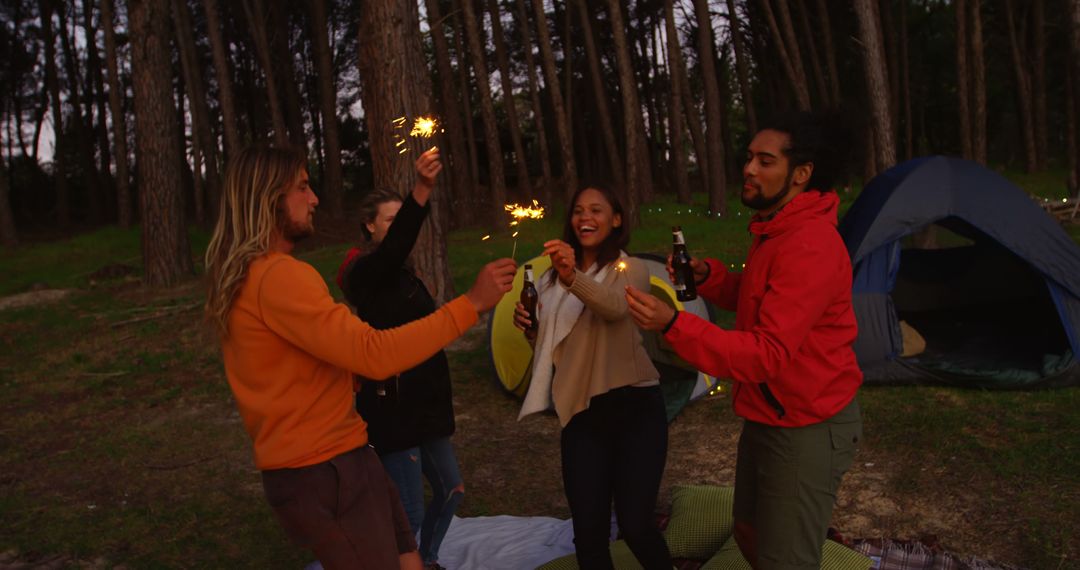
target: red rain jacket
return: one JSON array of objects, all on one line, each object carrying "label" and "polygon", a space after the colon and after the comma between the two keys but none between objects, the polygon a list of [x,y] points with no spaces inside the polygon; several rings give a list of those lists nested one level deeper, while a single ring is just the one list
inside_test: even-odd
[{"label": "red rain jacket", "polygon": [[692,314],[681,312],[665,337],[680,356],[707,374],[735,380],[733,403],[736,414],[752,421],[775,426],[796,427],[818,423],[832,417],[852,400],[863,379],[852,346],[858,332],[852,304],[852,269],[846,248],[836,229],[838,198],[834,193],[807,191],[798,195],[767,222],[755,216],[748,229],[754,236],[743,273],[729,273],[722,262],[707,259],[711,272],[706,282],[698,286],[698,292],[707,300],[736,314],[735,330],[725,330]]}]

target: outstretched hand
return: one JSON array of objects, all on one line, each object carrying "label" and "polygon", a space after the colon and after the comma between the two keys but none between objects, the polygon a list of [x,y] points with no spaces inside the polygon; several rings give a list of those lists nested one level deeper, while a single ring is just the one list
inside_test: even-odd
[{"label": "outstretched hand", "polygon": [[662,331],[671,320],[675,313],[674,309],[653,295],[643,292],[631,286],[626,286],[626,299],[631,317],[640,328],[649,331]]},{"label": "outstretched hand", "polygon": [[563,285],[570,287],[573,283],[575,277],[576,261],[575,251],[571,245],[558,239],[548,241],[543,244],[545,249],[542,254],[550,257],[552,265]]},{"label": "outstretched hand", "polygon": [[516,271],[516,264],[511,258],[502,258],[489,263],[482,268],[473,285],[465,295],[473,305],[478,313],[482,313],[493,308],[511,288]]},{"label": "outstretched hand", "polygon": [[422,153],[416,161],[415,166],[418,176],[418,183],[426,186],[429,188],[434,188],[437,176],[441,171],[443,167],[440,158],[440,152],[437,147],[434,147]]}]

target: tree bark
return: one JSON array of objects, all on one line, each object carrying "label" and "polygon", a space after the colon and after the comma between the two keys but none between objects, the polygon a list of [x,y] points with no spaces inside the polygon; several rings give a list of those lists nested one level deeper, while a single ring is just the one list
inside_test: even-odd
[{"label": "tree bark", "polygon": [[576,160],[574,155],[572,135],[565,110],[562,103],[560,83],[555,66],[553,53],[551,47],[551,38],[548,30],[546,16],[543,5],[543,0],[532,0],[543,70],[547,88],[551,100],[560,146],[560,150],[562,161],[562,181],[564,189],[564,197],[569,199],[576,190],[578,185]]},{"label": "tree bark", "polygon": [[1034,64],[1032,71],[1034,131],[1036,154],[1036,166],[1039,171],[1045,170],[1047,165],[1048,139],[1046,90],[1046,54],[1044,0],[1033,0],[1031,5],[1032,9]]},{"label": "tree bark", "polygon": [[542,179],[541,198],[545,204],[551,203],[551,187],[552,175],[550,161],[550,148],[547,139],[545,122],[539,94],[539,90],[530,31],[530,23],[524,0],[515,0],[516,10],[526,64],[530,98],[537,135],[541,165]]},{"label": "tree bark", "polygon": [[1078,157],[1077,126],[1077,106],[1074,70],[1074,63],[1067,58],[1065,74],[1066,78],[1065,108],[1066,122],[1065,128],[1066,146],[1066,165],[1067,169],[1066,182],[1067,191],[1070,196],[1080,196],[1080,157]]},{"label": "tree bark", "polygon": [[816,87],[819,99],[827,107],[832,107],[836,103],[831,99],[827,82],[817,47],[817,35],[812,31],[809,20],[809,14],[804,0],[797,0],[795,7],[799,13],[800,25],[809,53],[809,58],[814,77],[813,83]]},{"label": "tree bark", "polygon": [[736,8],[734,0],[726,0],[730,28],[735,55],[737,75],[744,108],[746,112],[747,128],[749,133],[756,133],[758,129],[756,109],[753,99],[748,70],[747,54],[743,43],[742,33],[739,27],[739,20],[736,15]]},{"label": "tree bark", "polygon": [[283,146],[289,144],[289,134],[279,96],[276,88],[277,82],[274,62],[267,36],[267,23],[263,7],[262,0],[242,0],[241,3],[247,19],[258,57],[264,76],[267,101],[271,113],[273,136],[276,143]]},{"label": "tree bark", "polygon": [[630,219],[635,224],[639,221],[638,212],[638,204],[649,200],[653,195],[651,170],[641,106],[639,101],[637,85],[632,64],[619,0],[608,0],[607,4],[613,35],[624,116],[624,134],[626,141],[626,176],[625,207]]},{"label": "tree bark", "polygon": [[[454,37],[456,52],[458,56],[458,66],[462,96],[462,102],[465,119],[465,130],[469,156],[470,178],[477,187],[479,183],[479,166],[475,132],[474,133],[475,119],[472,106],[470,83],[470,67],[468,50],[466,50],[462,39],[463,27],[459,25],[454,32]],[[467,204],[470,218],[473,212],[478,211],[480,204],[486,202],[486,197],[477,196],[473,195],[464,200],[457,200],[455,204]],[[454,9],[453,14],[457,17],[461,11],[460,0],[454,0]]]},{"label": "tree bark", "polygon": [[[782,32],[772,9],[771,0],[761,0],[761,4],[783,67],[795,94],[799,110],[809,110],[811,106],[805,74],[803,70],[798,46],[794,39],[794,32],[788,29],[791,23],[789,14],[784,0],[780,1],[782,16],[787,15],[784,31]],[[695,0],[695,5],[701,1]],[[700,15],[697,20],[701,21]]]},{"label": "tree bark", "polygon": [[488,221],[494,222],[506,214],[502,208],[506,201],[504,166],[498,126],[495,115],[493,98],[491,94],[490,81],[485,59],[485,52],[478,27],[477,14],[474,8],[474,0],[462,0],[463,14],[473,69],[480,98],[481,117],[485,133],[485,142],[488,158],[489,198],[491,202]]},{"label": "tree bark", "polygon": [[344,200],[343,180],[337,110],[336,88],[330,49],[325,0],[313,0],[309,3],[312,26],[312,41],[317,68],[319,103],[320,115],[322,119],[322,132],[324,144],[324,174],[322,183],[325,207],[333,218],[340,219],[344,217]]},{"label": "tree bark", "polygon": [[516,101],[513,94],[513,84],[498,4],[496,0],[487,0],[487,5],[492,23],[492,33],[503,92],[503,106],[508,123],[515,155],[515,163],[518,192],[524,189],[527,196],[532,196],[532,190],[516,107]]},{"label": "tree bark", "polygon": [[1018,116],[1023,144],[1025,161],[1025,170],[1030,173],[1037,171],[1037,159],[1034,136],[1034,118],[1032,108],[1032,84],[1030,71],[1027,66],[1028,54],[1022,42],[1024,37],[1024,30],[1022,26],[1018,28],[1014,13],[1015,9],[1012,0],[1006,0],[1005,5],[1009,40],[1015,81],[1017,86],[1016,93],[1016,99],[1019,112]]},{"label": "tree bark", "polygon": [[272,57],[280,73],[276,73],[275,85],[283,100],[282,107],[289,134],[289,144],[307,151],[307,137],[304,127],[301,99],[298,86],[298,81],[294,63],[293,48],[290,44],[291,31],[287,11],[289,3],[272,1],[268,4],[263,4],[269,21],[267,40]]},{"label": "tree bark", "polygon": [[971,133],[973,160],[983,165],[987,164],[987,137],[986,96],[987,90],[985,76],[985,56],[983,46],[981,7],[981,2],[976,1],[968,6],[970,39],[971,91],[972,102]]},{"label": "tree bark", "polygon": [[[393,119],[401,116],[416,117],[429,112],[431,84],[420,41],[418,8],[416,2],[362,2],[359,16],[359,70],[364,87],[361,93],[371,148],[375,187],[406,191],[412,188],[416,179],[414,160],[428,146],[406,136],[409,160],[402,159],[395,144]],[[445,226],[439,201],[445,199],[446,182],[441,176],[430,199],[430,213],[414,247],[411,259],[420,277],[434,289],[430,292],[439,304],[449,301],[454,295],[447,259]]]},{"label": "tree bark", "polygon": [[678,77],[680,84],[684,87],[682,103],[684,110],[686,123],[693,143],[700,184],[700,190],[707,195],[709,191],[708,166],[709,161],[706,141],[702,125],[702,119],[697,106],[697,101],[691,92],[685,59],[680,57],[674,70]]},{"label": "tree bark", "polygon": [[839,69],[836,62],[835,53],[832,36],[831,22],[826,4],[826,0],[817,0],[817,12],[819,20],[819,28],[822,32],[824,40],[825,59],[828,71],[829,87],[832,101],[834,106],[840,106],[841,100],[839,78]]},{"label": "tree bark", "polygon": [[681,81],[680,74],[674,71],[682,57],[677,28],[675,27],[673,0],[665,0],[665,29],[667,37],[668,58],[669,62],[668,67],[672,85],[669,107],[670,136],[676,195],[680,203],[689,204],[691,200],[688,176],[688,163],[683,132],[683,121],[684,115],[682,105],[683,90],[685,87]]},{"label": "tree bark", "polygon": [[241,146],[238,121],[236,115],[236,108],[231,69],[226,51],[226,46],[221,31],[221,24],[217,7],[217,0],[202,0],[207,22],[208,37],[211,48],[217,81],[219,105],[222,113],[222,129],[225,141],[225,153],[226,157],[234,155],[240,150]]},{"label": "tree bark", "polygon": [[8,173],[6,169],[0,168],[0,245],[11,247],[18,245],[18,236],[10,201],[10,191],[8,181]]},{"label": "tree bark", "polygon": [[627,188],[623,163],[612,125],[612,116],[608,103],[608,94],[604,82],[603,70],[596,47],[593,31],[593,23],[588,11],[586,0],[575,0],[576,7],[580,17],[587,57],[589,61],[590,77],[594,99],[598,112],[597,120],[600,125],[603,142],[613,180],[620,193],[624,193]]},{"label": "tree bark", "polygon": [[128,158],[126,123],[126,116],[123,110],[124,93],[122,89],[118,71],[113,12],[113,0],[102,0],[101,11],[101,20],[104,33],[106,56],[106,65],[110,114],[113,134],[114,155],[116,164],[117,219],[121,227],[130,227],[133,222],[133,211]]},{"label": "tree bark", "polygon": [[726,215],[726,182],[722,125],[722,111],[716,67],[711,19],[707,0],[694,0],[695,11],[698,24],[698,44],[697,49],[699,56],[700,70],[704,86],[706,117],[706,141],[708,158],[708,212],[719,217]]},{"label": "tree bark", "polygon": [[[94,102],[96,119],[92,128],[97,140],[99,163],[98,170],[101,177],[102,187],[102,198],[112,199],[112,192],[110,148],[108,140],[108,129],[106,123],[106,108],[107,102],[105,92],[102,65],[97,43],[97,31],[93,24],[93,4],[91,0],[83,0],[83,6],[84,26],[87,51],[88,78],[87,82],[88,88],[92,87],[92,101]],[[101,206],[111,212],[111,205],[103,201]]]},{"label": "tree bark", "polygon": [[128,4],[136,126],[136,156],[138,163],[142,221],[142,246],[145,284],[152,286],[170,286],[193,272],[193,268],[185,221],[178,158],[182,152],[178,143],[178,127],[175,116],[176,109],[170,83],[161,79],[171,76],[168,7],[166,0],[130,0]]},{"label": "tree bark", "polygon": [[901,73],[901,100],[896,103],[902,107],[902,121],[904,134],[905,154],[905,160],[911,160],[914,155],[911,103],[910,70],[908,39],[909,34],[908,25],[908,7],[906,3],[901,3],[900,10],[900,37],[899,54]]},{"label": "tree bark", "polygon": [[1080,199],[1080,153],[1080,146],[1077,142],[1077,131],[1080,120],[1080,99],[1078,83],[1080,83],[1080,0],[1070,0],[1070,42],[1071,62],[1068,62],[1072,89],[1070,101],[1066,101],[1073,115],[1069,125],[1072,133],[1073,145],[1069,155],[1073,166],[1073,196]]},{"label": "tree bark", "polygon": [[[188,6],[185,0],[173,0],[174,27],[177,37],[186,86],[193,129],[193,147],[196,141],[206,171],[205,182],[206,195],[204,203],[197,204],[197,212],[202,212],[207,205],[211,220],[216,219],[221,195],[217,143],[211,125],[205,85],[201,70],[200,59],[196,50],[195,39]],[[202,170],[196,162],[194,170],[196,184],[201,188]],[[205,220],[197,216],[199,224]]]},{"label": "tree bark", "polygon": [[[473,191],[468,168],[469,155],[463,135],[462,124],[457,96],[459,90],[455,83],[455,76],[451,65],[449,44],[444,26],[444,19],[440,11],[439,0],[426,0],[428,20],[433,40],[442,110],[441,114],[449,144],[449,153],[444,154],[443,162],[448,170],[449,180],[452,186],[452,207],[453,215],[450,221],[456,220],[460,226],[469,221],[471,208],[466,205],[465,200]],[[467,90],[463,96],[467,97]]]},{"label": "tree bark", "polygon": [[896,161],[896,155],[888,105],[889,97],[884,52],[879,26],[876,0],[853,0],[858,23],[858,31],[863,50],[862,60],[871,112],[876,171],[880,172],[894,165]]},{"label": "tree bark", "polygon": [[39,0],[39,12],[41,16],[41,33],[45,51],[45,72],[46,88],[49,94],[54,134],[53,173],[56,204],[56,217],[58,225],[62,228],[67,228],[71,223],[70,208],[70,191],[67,184],[66,145],[63,130],[63,111],[59,91],[59,82],[56,64],[55,36],[52,26],[52,0]]}]

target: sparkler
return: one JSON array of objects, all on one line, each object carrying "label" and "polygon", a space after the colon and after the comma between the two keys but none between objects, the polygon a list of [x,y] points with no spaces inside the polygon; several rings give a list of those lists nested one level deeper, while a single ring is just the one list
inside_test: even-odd
[{"label": "sparkler", "polygon": [[[399,131],[393,135],[396,140],[395,146],[400,147],[399,154],[404,154],[408,152],[407,140],[406,137],[414,137],[422,139],[429,139],[438,133],[444,132],[440,122],[437,117],[431,116],[419,116],[414,119],[411,128],[407,126],[408,120],[406,116],[402,116],[392,120],[393,128]],[[407,135],[405,131],[407,127],[409,129]]]},{"label": "sparkler", "polygon": [[[544,207],[540,206],[537,200],[532,200],[532,206],[522,206],[516,203],[504,205],[504,209],[513,218],[509,225],[511,227],[518,226],[521,220],[530,219],[542,219],[544,215],[545,211]],[[513,244],[512,255],[512,259],[516,259],[516,244],[519,231],[515,231],[511,237],[515,238]]]}]

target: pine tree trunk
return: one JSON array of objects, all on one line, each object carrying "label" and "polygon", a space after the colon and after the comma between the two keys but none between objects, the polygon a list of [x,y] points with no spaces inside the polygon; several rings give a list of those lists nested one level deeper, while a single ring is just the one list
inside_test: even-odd
[{"label": "pine tree trunk", "polygon": [[466,199],[473,191],[473,186],[470,182],[469,157],[465,141],[457,95],[459,90],[455,83],[455,76],[451,65],[449,44],[447,40],[443,17],[440,12],[439,0],[426,0],[428,20],[433,39],[442,111],[441,115],[445,126],[446,136],[449,140],[449,153],[442,153],[442,160],[448,171],[448,177],[452,187],[452,208],[453,216],[448,220],[452,229],[454,221],[460,226],[470,222],[471,210],[465,203]]},{"label": "pine tree trunk", "polygon": [[914,154],[911,102],[910,71],[910,66],[908,42],[908,7],[905,3],[901,3],[900,14],[900,44],[901,90],[901,102],[897,102],[902,106],[902,120],[904,133],[905,153],[905,160],[913,159]]},{"label": "pine tree trunk", "polygon": [[734,0],[726,0],[727,5],[730,30],[735,55],[737,75],[744,109],[746,113],[747,129],[749,133],[756,133],[758,129],[756,109],[753,99],[748,70],[748,55],[744,46],[742,33],[739,24],[739,19],[736,14],[736,8]]},{"label": "pine tree trunk", "polygon": [[706,115],[706,140],[708,159],[708,213],[720,217],[726,215],[726,194],[725,155],[723,141],[720,92],[717,78],[713,34],[707,0],[694,0],[695,12],[698,25],[698,54],[704,88]]},{"label": "pine tree trunk", "polygon": [[686,122],[693,144],[698,171],[700,191],[707,195],[709,191],[708,166],[708,156],[707,145],[702,125],[703,121],[697,106],[697,101],[691,92],[685,60],[680,57],[674,70],[678,77],[680,83],[683,87],[682,100]]},{"label": "pine tree trunk", "polygon": [[579,14],[590,72],[590,78],[594,100],[598,113],[596,119],[600,125],[603,142],[613,180],[619,192],[625,192],[627,188],[621,152],[615,138],[612,122],[612,116],[608,103],[609,97],[604,82],[603,70],[595,44],[593,29],[593,20],[589,14],[586,0],[574,0]]},{"label": "pine tree trunk", "polygon": [[985,58],[983,46],[981,7],[981,2],[975,0],[973,4],[969,4],[970,26],[971,89],[972,99],[971,135],[973,159],[984,166],[987,162],[987,118]]},{"label": "pine tree trunk", "polygon": [[228,57],[226,53],[226,45],[221,33],[221,24],[217,7],[217,0],[201,0],[206,14],[208,37],[211,48],[217,81],[219,105],[222,116],[222,129],[225,141],[225,153],[226,157],[235,155],[240,150],[242,145],[239,133],[239,125],[236,115],[236,106],[231,69]]},{"label": "pine tree trunk", "polygon": [[492,223],[502,218],[505,214],[503,207],[506,201],[504,166],[498,126],[495,115],[493,98],[491,94],[490,79],[487,69],[484,50],[477,19],[477,13],[474,9],[474,0],[462,0],[463,14],[473,70],[480,98],[481,117],[485,133],[485,140],[488,162],[489,194],[490,208],[487,221]]},{"label": "pine tree trunk", "polygon": [[97,44],[97,31],[93,24],[93,8],[91,0],[83,0],[84,27],[87,52],[87,67],[88,77],[87,84],[91,89],[91,99],[95,107],[96,120],[92,126],[95,137],[99,161],[98,170],[100,174],[102,186],[102,208],[109,213],[110,219],[112,207],[115,203],[114,188],[111,175],[110,145],[108,139],[108,129],[106,123],[106,99],[101,59]]},{"label": "pine tree trunk", "polygon": [[241,0],[242,5],[255,46],[255,50],[263,71],[267,101],[271,115],[274,141],[279,145],[284,146],[289,144],[289,134],[277,88],[276,71],[267,36],[267,21],[263,7],[262,0]]},{"label": "pine tree trunk", "polygon": [[537,133],[542,176],[541,200],[546,204],[551,204],[551,190],[552,175],[550,161],[550,147],[547,140],[546,129],[539,91],[530,30],[530,23],[524,0],[515,0],[518,25],[522,38],[522,44],[526,62],[526,72],[529,88],[530,100],[533,111],[535,126]]},{"label": "pine tree trunk", "polygon": [[[205,206],[209,206],[210,219],[215,221],[221,196],[217,144],[210,122],[210,115],[204,81],[201,70],[200,59],[197,54],[189,10],[186,0],[173,0],[174,28],[178,42],[182,66],[186,84],[193,130],[193,147],[197,144],[206,170],[205,185],[206,194],[204,203],[197,204],[197,212],[201,212]],[[195,183],[201,188],[202,170],[197,163],[194,170]],[[197,222],[202,223],[204,219],[197,215]]]},{"label": "pine tree trunk", "polygon": [[880,31],[876,0],[854,0],[855,13],[857,17],[859,38],[862,45],[862,60],[871,112],[871,122],[874,136],[875,166],[878,173],[889,168],[897,161],[889,111],[889,96],[884,53]]},{"label": "pine tree trunk", "polygon": [[839,69],[836,62],[835,53],[832,36],[831,22],[826,4],[826,0],[817,0],[817,12],[819,20],[819,29],[821,30],[824,40],[825,59],[828,71],[829,87],[832,101],[834,106],[839,106],[841,102],[839,79]]},{"label": "pine tree trunk", "polygon": [[488,0],[487,4],[492,24],[492,32],[503,92],[503,107],[506,115],[514,150],[517,185],[520,193],[523,189],[526,196],[532,196],[532,189],[528,172],[526,155],[523,146],[520,126],[517,114],[516,103],[513,93],[513,84],[498,4],[496,0]]},{"label": "pine tree trunk", "polygon": [[1028,58],[1027,50],[1021,43],[1025,36],[1023,29],[1017,27],[1016,19],[1014,14],[1015,8],[1012,0],[1006,0],[1005,5],[1009,40],[1015,81],[1017,86],[1016,93],[1016,100],[1019,112],[1019,120],[1025,160],[1025,169],[1027,173],[1035,172],[1037,168],[1037,161],[1034,137],[1034,118],[1032,108],[1032,90],[1031,73],[1027,66]]},{"label": "pine tree trunk", "polygon": [[161,79],[171,76],[168,5],[167,0],[128,0],[135,112],[136,156],[139,173],[144,281],[149,286],[169,286],[194,273],[184,216],[179,161],[182,151],[178,143],[178,127],[175,116],[176,109],[170,83]]},{"label": "pine tree trunk", "polygon": [[1068,15],[1070,22],[1070,46],[1071,62],[1068,62],[1072,89],[1070,100],[1067,102],[1073,115],[1069,125],[1072,135],[1073,145],[1070,151],[1070,158],[1073,168],[1073,196],[1080,199],[1080,153],[1080,145],[1077,141],[1077,131],[1080,120],[1080,71],[1080,0],[1070,0],[1070,10]]},{"label": "pine tree trunk", "polygon": [[665,29],[667,40],[669,77],[672,85],[669,108],[670,137],[676,196],[679,202],[685,204],[690,204],[691,198],[688,176],[688,162],[686,152],[686,143],[684,139],[683,123],[684,117],[682,105],[683,91],[685,87],[680,79],[680,74],[674,71],[677,67],[682,57],[678,33],[675,24],[674,15],[673,0],[665,0]]},{"label": "pine tree trunk", "polygon": [[1077,110],[1076,89],[1073,62],[1067,58],[1065,71],[1066,79],[1065,107],[1066,123],[1065,127],[1066,147],[1066,165],[1067,169],[1066,182],[1067,191],[1070,196],[1080,196],[1080,157],[1078,157],[1077,126]]},{"label": "pine tree trunk", "polygon": [[267,43],[277,68],[275,75],[275,83],[278,93],[282,95],[282,108],[289,134],[290,144],[307,152],[307,137],[305,133],[301,99],[298,87],[299,83],[294,64],[293,48],[290,44],[290,28],[286,11],[288,3],[273,1],[263,5],[268,17]]},{"label": "pine tree trunk", "polygon": [[[470,179],[474,182],[474,191],[479,185],[479,166],[475,130],[475,118],[472,108],[469,54],[465,47],[462,39],[463,33],[463,28],[460,24],[454,31],[455,50],[458,57],[458,67],[460,78],[460,87],[462,94],[462,103],[465,120],[466,141],[469,152]],[[487,197],[473,195],[464,200],[460,200],[456,203],[467,204],[470,214],[479,211],[481,204],[486,203]],[[460,0],[453,0],[454,9],[453,13],[455,18],[461,13]]]},{"label": "pine tree trunk", "polygon": [[318,79],[319,107],[322,125],[322,138],[324,142],[323,181],[324,208],[329,211],[331,217],[339,219],[344,217],[344,201],[343,179],[337,110],[336,88],[330,49],[325,0],[312,0],[309,5],[311,11],[312,39],[317,68],[316,74]]},{"label": "pine tree trunk", "polygon": [[109,88],[108,87],[109,106],[113,135],[114,155],[116,163],[117,218],[121,227],[130,227],[133,222],[133,211],[128,158],[126,116],[123,110],[123,93],[118,72],[113,12],[113,0],[102,0],[101,11],[102,28],[104,32],[106,68]]},{"label": "pine tree trunk", "polygon": [[67,82],[71,97],[69,101],[73,111],[70,124],[76,144],[77,153],[82,172],[82,178],[85,183],[87,192],[86,212],[88,221],[93,224],[101,223],[103,201],[99,184],[97,166],[94,159],[94,145],[90,123],[91,106],[89,94],[80,88],[82,77],[77,64],[73,46],[68,34],[67,16],[63,9],[57,9],[59,27],[57,31],[60,38],[67,78]]},{"label": "pine tree trunk", "polygon": [[889,102],[890,122],[895,144],[899,133],[899,119],[900,75],[898,53],[898,36],[904,32],[897,33],[893,19],[893,2],[889,0],[880,0],[879,4],[880,26],[885,54],[886,65],[889,90]]},{"label": "pine tree trunk", "polygon": [[543,5],[543,0],[532,0],[534,14],[538,35],[538,42],[547,89],[551,100],[559,142],[560,152],[562,160],[562,176],[563,194],[568,200],[576,190],[578,185],[576,160],[574,155],[572,133],[562,101],[560,84],[555,65],[551,44],[551,40]]},{"label": "pine tree trunk", "polygon": [[11,247],[18,245],[18,236],[10,201],[10,193],[8,177],[8,171],[0,167],[0,245]]},{"label": "pine tree trunk", "polygon": [[1032,0],[1032,13],[1034,61],[1032,78],[1033,92],[1034,131],[1037,165],[1038,171],[1044,171],[1047,165],[1048,139],[1046,90],[1046,53],[1045,30],[1044,0]]},{"label": "pine tree trunk", "polygon": [[[429,112],[431,85],[420,42],[418,6],[412,2],[363,2],[359,16],[359,72],[364,85],[361,95],[371,150],[375,187],[407,191],[413,187],[416,178],[414,160],[428,145],[406,136],[407,160],[398,154],[399,148],[395,146],[393,119],[401,116],[416,117]],[[446,183],[441,176],[430,199],[431,211],[414,247],[411,259],[419,276],[434,289],[431,293],[436,302],[444,303],[454,296],[447,260],[445,226],[439,202],[445,199]]]},{"label": "pine tree trunk", "polygon": [[805,0],[797,0],[795,7],[799,13],[800,25],[804,40],[809,52],[809,58],[814,78],[813,82],[817,90],[819,99],[825,106],[829,107],[836,104],[831,98],[828,90],[827,79],[822,66],[817,46],[817,35],[813,31],[810,25],[808,10],[805,5]]},{"label": "pine tree trunk", "polygon": [[622,14],[619,0],[608,0],[607,5],[612,28],[623,110],[624,136],[626,140],[626,190],[624,207],[635,225],[638,221],[638,204],[650,198],[653,193],[652,186],[653,182],[641,107]]},{"label": "pine tree trunk", "polygon": [[[785,73],[789,80],[796,97],[797,106],[801,110],[809,110],[811,106],[808,88],[806,84],[806,77],[803,71],[797,43],[794,43],[794,32],[787,29],[790,25],[790,16],[787,19],[783,33],[779,26],[771,5],[771,0],[761,0],[762,7]],[[782,14],[788,14],[785,0],[781,0]],[[787,43],[784,36],[788,36],[792,44]],[[701,1],[695,0],[695,5]],[[700,14],[697,19],[701,22]],[[708,26],[708,21],[704,25]]]}]

